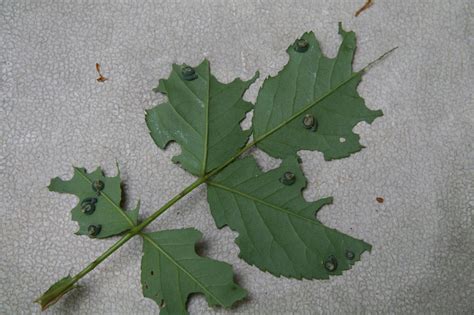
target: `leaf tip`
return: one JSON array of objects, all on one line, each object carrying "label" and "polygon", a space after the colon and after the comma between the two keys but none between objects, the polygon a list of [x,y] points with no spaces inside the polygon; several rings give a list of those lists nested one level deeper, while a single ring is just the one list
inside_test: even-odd
[{"label": "leaf tip", "polygon": [[395,47],[391,49],[384,53],[376,59],[371,62],[364,67],[360,72],[365,73],[373,66],[379,62],[383,60],[391,54],[397,49],[400,47],[396,46]]},{"label": "leaf tip", "polygon": [[203,235],[203,233],[197,229],[193,227],[191,228],[184,229],[185,231],[187,230],[190,234],[192,237],[196,242],[202,239]]},{"label": "leaf tip", "polygon": [[[100,166],[95,167],[97,168],[90,174],[97,172],[102,176],[105,176],[104,172]],[[84,173],[85,174],[87,174],[86,170]]]},{"label": "leaf tip", "polygon": [[164,95],[166,95],[168,93],[165,85],[166,80],[164,79],[160,79],[157,87],[156,87],[152,90],[156,93],[160,93]]},{"label": "leaf tip", "polygon": [[119,160],[115,160],[116,167],[117,171],[117,175],[114,177],[119,177],[119,179],[121,174],[120,170],[120,167],[118,161]]},{"label": "leaf tip", "polygon": [[87,172],[85,168],[83,167],[79,167],[74,165],[72,166],[74,170],[74,171],[83,172],[87,173],[85,172]]},{"label": "leaf tip", "polygon": [[339,22],[338,23],[338,34],[343,36],[348,33],[353,33],[353,31],[346,31],[343,26],[341,21]]},{"label": "leaf tip", "polygon": [[138,223],[138,217],[141,204],[141,200],[139,199],[134,209],[129,211],[129,216],[130,216],[132,220],[134,225],[137,225]]},{"label": "leaf tip", "polygon": [[60,179],[57,177],[53,178],[50,181],[49,185],[47,187],[49,191],[54,192],[55,190],[54,191],[55,182]]},{"label": "leaf tip", "polygon": [[366,244],[366,252],[367,250],[370,254],[371,253],[373,246],[371,244],[367,243]]},{"label": "leaf tip", "polygon": [[260,76],[260,72],[261,71],[257,70],[252,78],[248,81],[248,85],[250,85],[254,83]]}]

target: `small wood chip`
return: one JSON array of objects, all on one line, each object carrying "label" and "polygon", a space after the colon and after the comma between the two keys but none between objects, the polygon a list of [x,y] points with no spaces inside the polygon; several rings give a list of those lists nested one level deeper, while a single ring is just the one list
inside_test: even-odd
[{"label": "small wood chip", "polygon": [[376,201],[379,203],[384,203],[384,198],[382,197],[376,197]]},{"label": "small wood chip", "polygon": [[106,81],[107,80],[109,79],[105,77],[104,77],[101,72],[100,64],[98,63],[96,63],[96,71],[98,72],[99,76],[96,80],[98,81],[96,82],[101,82],[101,83]]},{"label": "small wood chip", "polygon": [[367,9],[372,6],[373,3],[372,0],[367,0],[365,3],[355,14],[356,17],[360,15],[360,13],[361,13]]}]

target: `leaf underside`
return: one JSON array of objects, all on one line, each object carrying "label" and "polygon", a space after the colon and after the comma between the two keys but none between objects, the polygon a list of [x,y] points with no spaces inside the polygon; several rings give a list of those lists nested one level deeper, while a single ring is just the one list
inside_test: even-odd
[{"label": "leaf underside", "polygon": [[162,79],[156,90],[167,95],[168,101],[146,111],[146,121],[152,137],[157,145],[164,149],[169,142],[176,141],[181,147],[182,151],[180,155],[173,157],[173,161],[182,165],[186,170],[195,175],[202,176],[222,164],[236,153],[248,140],[251,130],[242,130],[239,123],[245,118],[245,114],[252,109],[252,105],[241,98],[249,86],[256,80],[258,73],[252,79],[245,81],[237,79],[227,84],[220,83],[210,72],[209,62],[205,60],[195,68],[196,78],[192,80],[185,80],[181,72],[182,66],[174,64],[169,79]]},{"label": "leaf underside", "polygon": [[[90,235],[88,230],[91,225],[101,227],[95,238],[104,238],[121,233],[128,230],[137,224],[138,217],[139,205],[133,210],[129,211],[125,211],[120,207],[122,191],[121,186],[120,171],[115,177],[106,177],[100,167],[91,173],[87,173],[86,169],[74,167],[74,176],[69,180],[64,181],[58,177],[52,179],[48,187],[50,191],[73,194],[79,198],[79,202],[71,211],[73,221],[77,221],[79,225],[79,229],[75,234],[82,235]],[[89,213],[84,213],[82,204],[89,199],[93,198],[96,200],[93,204],[94,210]],[[103,184],[103,189],[98,193],[93,187],[93,183],[100,180]]]},{"label": "leaf underside", "polygon": [[195,253],[195,244],[201,239],[202,235],[198,230],[191,228],[178,230],[169,230],[142,234],[144,240],[141,273],[141,279],[144,296],[152,299],[162,307],[160,314],[187,314],[186,303],[189,295],[193,293],[200,293],[204,294],[209,305],[219,305],[225,307],[229,307],[237,301],[242,299],[247,295],[246,291],[233,282],[232,266],[226,263],[199,256]]},{"label": "leaf underside", "polygon": [[[364,251],[372,249],[370,245],[323,225],[315,216],[321,207],[332,202],[332,198],[326,198],[313,202],[306,202],[301,194],[306,185],[306,181],[296,158],[286,158],[279,168],[263,173],[258,167],[253,157],[248,157],[237,161],[208,181],[208,201],[217,226],[221,228],[226,225],[239,234],[236,242],[240,248],[240,257],[249,263],[276,276],[282,275],[287,277],[313,279],[325,279],[332,275],[340,275],[345,270],[350,269]],[[296,181],[290,185],[286,185],[280,180],[286,171],[295,174]],[[329,263],[334,267],[333,271]]]},{"label": "leaf underside", "polygon": [[[344,31],[339,24],[342,41],[336,58],[324,57],[313,33],[305,33],[301,38],[309,44],[305,50],[295,44],[288,47],[289,61],[278,74],[265,80],[256,99],[252,130],[241,130],[240,123],[253,106],[241,97],[258,76],[246,81],[236,79],[228,84],[220,83],[211,73],[207,59],[195,68],[192,77],[185,77],[183,70],[184,65],[174,65],[168,79],[162,79],[155,90],[167,95],[168,101],[146,111],[146,122],[155,143],[163,149],[173,140],[181,146],[181,153],[172,160],[194,175],[206,179],[209,205],[216,224],[220,228],[227,225],[240,235],[235,239],[240,249],[240,257],[249,263],[274,275],[302,279],[325,279],[349,269],[359,260],[363,252],[370,251],[371,245],[323,225],[316,217],[318,211],[325,205],[332,203],[332,196],[308,203],[301,194],[307,183],[295,154],[301,150],[316,150],[322,152],[326,160],[342,158],[361,150],[360,137],[351,130],[361,121],[369,123],[383,114],[381,110],[369,110],[356,90],[364,71],[352,72],[352,61],[356,46],[355,33]],[[246,291],[234,282],[232,265],[196,255],[195,246],[202,236],[201,232],[190,228],[140,234],[144,240],[141,273],[141,279],[144,296],[153,299],[161,308],[161,314],[187,314],[186,305],[189,295],[196,293],[204,294],[209,305],[229,306],[246,297]],[[137,225],[139,206],[129,212],[121,208],[121,188],[120,172],[114,177],[106,177],[100,168],[90,173],[83,168],[75,168],[72,180],[52,179],[48,187],[50,191],[74,194],[80,201],[72,210],[72,219],[80,224],[77,234],[104,238],[124,232]],[[252,156],[233,162],[219,173],[207,179],[209,173],[232,159],[247,142],[253,131],[254,144],[271,156],[283,159],[281,167],[262,173]],[[55,283],[36,301],[46,308],[72,289],[76,280],[68,276]],[[86,200],[93,200],[93,211],[85,211],[83,205]],[[283,180],[285,172],[295,176],[291,182]],[[101,227],[96,234],[91,235],[90,226]],[[313,119],[314,125],[302,124],[309,117]],[[104,186],[98,192],[95,185],[99,180]]]},{"label": "leaf underside", "polygon": [[[287,50],[289,61],[276,76],[267,78],[264,82],[257,97],[253,119],[254,139],[258,139],[268,133],[272,133],[256,145],[271,156],[282,158],[295,154],[300,150],[317,150],[323,153],[326,160],[343,158],[364,148],[359,142],[359,135],[355,134],[352,130],[357,123],[364,121],[370,124],[377,117],[382,116],[382,110],[370,110],[365,106],[365,102],[357,92],[357,87],[361,79],[363,72],[352,72],[352,65],[353,57],[356,47],[356,38],[354,32],[345,32],[339,23],[339,33],[343,39],[335,58],[329,58],[323,55],[318,42],[313,32],[305,33],[301,38],[309,44],[307,51],[298,52],[294,43]],[[317,122],[315,128],[304,128],[303,117],[308,114],[313,116]]]}]

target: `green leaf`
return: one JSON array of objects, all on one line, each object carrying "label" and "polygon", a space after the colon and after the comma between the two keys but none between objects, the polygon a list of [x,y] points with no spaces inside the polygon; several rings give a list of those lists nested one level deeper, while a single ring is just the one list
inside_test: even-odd
[{"label": "green leaf", "polygon": [[[336,58],[329,58],[323,55],[317,40],[312,32],[306,33],[301,37],[301,41],[297,41],[286,50],[289,56],[289,62],[276,76],[267,78],[258,94],[253,119],[254,139],[259,140],[257,146],[272,156],[280,158],[295,154],[298,150],[317,150],[322,152],[326,160],[342,158],[360,150],[364,147],[359,143],[359,135],[355,134],[352,130],[357,123],[364,121],[370,124],[377,117],[382,116],[382,110],[369,110],[356,90],[364,71],[352,72],[352,63],[354,52],[356,48],[356,38],[354,32],[345,32],[339,23],[339,33],[343,38]],[[310,115],[314,118],[315,124],[304,125],[303,120],[306,115]],[[308,43],[307,50],[298,47],[298,43]],[[308,116],[307,123],[312,119]]]},{"label": "green leaf", "polygon": [[106,177],[100,167],[91,173],[87,173],[86,169],[74,167],[74,175],[72,179],[64,181],[58,177],[52,179],[48,187],[50,191],[73,194],[79,198],[79,202],[71,211],[73,220],[79,222],[79,229],[75,234],[82,235],[87,235],[98,238],[104,238],[121,233],[128,230],[137,224],[138,217],[139,205],[133,210],[129,211],[125,211],[120,207],[122,195],[120,173],[119,169],[116,177]]},{"label": "green leaf", "polygon": [[243,100],[242,96],[247,89],[258,77],[258,73],[248,81],[237,79],[228,84],[220,83],[210,72],[209,62],[205,60],[194,69],[195,75],[188,77],[182,73],[183,69],[193,69],[185,65],[181,66],[174,64],[169,78],[160,80],[159,86],[154,90],[168,95],[168,101],[146,111],[146,121],[152,137],[156,144],[161,148],[165,148],[169,142],[176,141],[181,147],[182,151],[180,155],[173,157],[173,161],[182,165],[185,169],[193,174],[201,177],[233,156],[248,140],[251,130],[241,131],[240,122],[245,118],[245,114],[252,109],[251,104]]},{"label": "green leaf", "polygon": [[49,289],[37,299],[33,302],[40,304],[42,312],[50,306],[54,304],[63,296],[70,291],[77,287],[73,284],[76,282],[72,277],[68,275],[68,276],[64,277],[52,285],[51,285]]},{"label": "green leaf", "polygon": [[206,297],[208,304],[229,307],[237,301],[243,299],[246,295],[246,291],[233,282],[232,266],[226,263],[199,256],[195,253],[195,243],[200,240],[202,236],[201,232],[192,228],[177,230],[171,230],[141,234],[144,240],[141,273],[141,278],[144,296],[152,299],[162,307],[160,314],[187,314],[186,303],[189,295],[193,293],[203,293]]},{"label": "green leaf", "polygon": [[[323,225],[315,216],[319,209],[332,202],[332,198],[326,198],[313,202],[305,202],[301,192],[306,187],[306,181],[296,158],[289,158],[283,161],[280,167],[265,173],[261,172],[252,156],[237,161],[208,181],[208,199],[212,214],[219,229],[226,225],[239,234],[236,242],[240,248],[240,257],[249,263],[278,276],[282,275],[287,277],[313,279],[324,279],[332,275],[339,275],[353,265],[364,251],[372,249],[370,245]],[[283,176],[287,171],[294,175],[293,180],[283,180]]]}]

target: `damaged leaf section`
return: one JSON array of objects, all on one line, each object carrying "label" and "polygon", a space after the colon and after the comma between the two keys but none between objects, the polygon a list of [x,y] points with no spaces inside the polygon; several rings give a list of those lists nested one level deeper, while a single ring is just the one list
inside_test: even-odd
[{"label": "damaged leaf section", "polygon": [[202,235],[198,230],[191,228],[186,229],[170,230],[141,234],[144,240],[141,273],[141,279],[144,296],[153,299],[161,308],[160,314],[187,314],[186,303],[190,293],[201,293],[205,295],[207,301],[210,306],[217,306],[229,307],[237,301],[243,299],[247,294],[245,290],[236,284],[233,280],[232,266],[226,263],[199,256],[195,251],[195,244],[201,239]]},{"label": "damaged leaf section", "polygon": [[289,60],[282,70],[274,77],[268,77],[264,82],[257,97],[253,119],[254,137],[257,141],[257,146],[270,155],[280,158],[296,154],[300,150],[316,150],[322,152],[326,160],[343,158],[364,148],[359,142],[359,135],[352,131],[355,125],[362,121],[370,123],[376,118],[383,115],[381,110],[369,110],[356,90],[364,71],[353,72],[352,67],[353,56],[356,48],[356,38],[354,32],[346,32],[339,23],[339,33],[342,39],[336,58],[329,58],[323,55],[318,42],[313,32],[306,33],[287,49]]},{"label": "damaged leaf section", "polygon": [[78,222],[80,228],[75,234],[82,235],[87,235],[92,238],[104,238],[124,232],[135,226],[138,220],[139,203],[134,210],[126,211],[121,208],[121,200],[122,194],[120,172],[118,169],[116,177],[106,177],[99,166],[95,171],[88,173],[85,168],[74,167],[74,176],[69,180],[63,180],[58,177],[52,179],[48,187],[50,191],[61,193],[75,194],[79,199],[79,203],[72,209],[72,220]]},{"label": "damaged leaf section", "polygon": [[215,168],[221,165],[239,151],[246,143],[252,130],[241,130],[240,123],[245,117],[246,113],[252,109],[251,103],[244,101],[242,97],[247,88],[257,79],[258,73],[251,79],[247,81],[237,79],[227,84],[221,83],[211,74],[209,61],[205,60],[195,68],[185,65],[174,65],[168,79],[162,79],[155,91],[163,93],[168,97],[168,101],[146,111],[146,122],[152,138],[160,148],[165,148],[169,142],[176,141],[181,147],[181,154],[173,157],[173,161],[182,165],[186,170],[195,175],[201,177]]},{"label": "damaged leaf section", "polygon": [[355,262],[359,260],[363,252],[371,249],[370,245],[322,224],[316,217],[317,212],[325,205],[332,203],[331,197],[308,203],[302,196],[302,191],[306,186],[306,180],[295,157],[285,159],[279,168],[263,173],[258,167],[253,157],[248,157],[236,162],[208,181],[208,199],[212,214],[218,227],[228,226],[233,230],[239,233],[236,242],[240,249],[240,257],[249,263],[274,275],[302,279],[326,279],[332,275],[340,275],[345,270],[350,269]]}]

